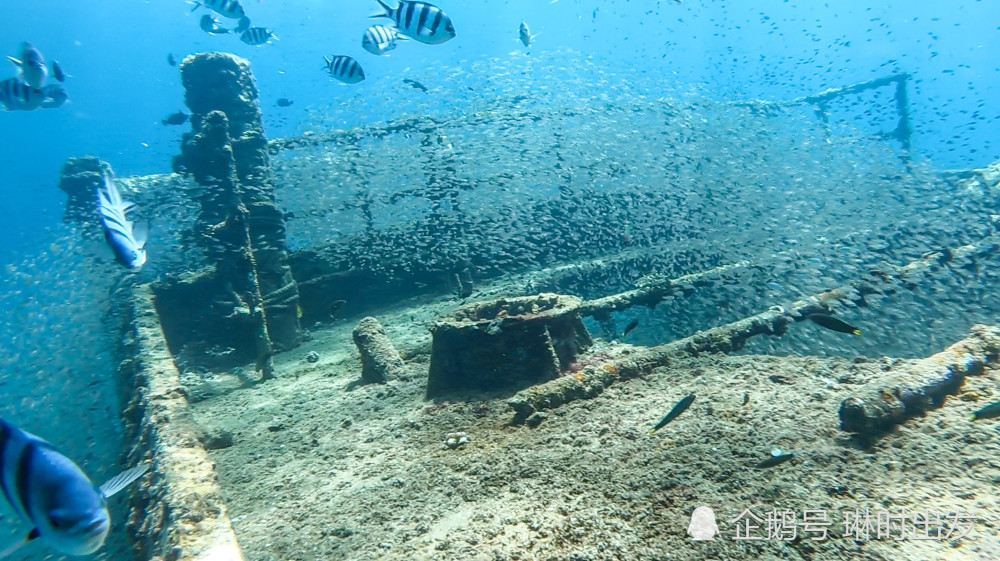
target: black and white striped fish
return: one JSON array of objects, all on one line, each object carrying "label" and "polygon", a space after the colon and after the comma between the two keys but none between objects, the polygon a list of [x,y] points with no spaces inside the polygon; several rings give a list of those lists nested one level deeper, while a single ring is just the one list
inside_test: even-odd
[{"label": "black and white striped fish", "polygon": [[111,178],[106,173],[102,179],[103,187],[97,189],[101,219],[107,241],[115,255],[117,261],[129,269],[137,269],[143,266],[147,260],[147,254],[144,248],[146,243],[147,233],[147,227],[143,224],[135,225],[126,218],[126,211],[132,208],[135,204],[123,200],[120,193]]},{"label": "black and white striped fish", "polygon": [[10,78],[0,82],[0,102],[6,111],[10,111],[21,110],[28,111],[36,109],[41,106],[46,97],[42,90],[28,86],[18,78]]},{"label": "black and white striped fish", "polygon": [[87,555],[99,549],[106,538],[111,525],[106,499],[131,484],[148,470],[148,465],[144,464],[121,473],[97,489],[84,472],[71,460],[57,451],[52,445],[0,419],[0,486],[6,499],[22,519],[33,527],[25,539],[1,551],[0,558],[8,555],[25,544],[39,538],[60,553],[68,555]]},{"label": "black and white striped fish", "polygon": [[227,18],[234,19],[239,19],[245,16],[244,9],[238,0],[189,0],[189,3],[194,4],[194,8],[190,11],[195,11],[199,6],[204,6]]},{"label": "black and white striped fish", "polygon": [[32,87],[38,89],[42,88],[48,75],[48,71],[45,60],[40,51],[28,42],[22,42],[21,46],[20,59],[8,56],[8,60],[18,68],[20,73],[20,77],[23,82]]},{"label": "black and white striped fish", "polygon": [[362,47],[367,51],[375,55],[381,55],[397,47],[397,41],[401,40],[406,41],[405,37],[399,34],[396,28],[379,25],[373,25],[367,29],[362,40]]},{"label": "black and white striped fish", "polygon": [[422,43],[433,45],[443,43],[455,37],[456,33],[452,21],[440,8],[425,2],[404,0],[399,3],[398,7],[392,8],[382,0],[376,0],[385,12],[373,15],[370,17],[387,17],[395,21],[399,33]]},{"label": "black and white striped fish", "polygon": [[244,31],[240,36],[240,40],[249,45],[257,46],[269,43],[271,38],[278,39],[272,32],[263,27],[252,27]]},{"label": "black and white striped fish", "polygon": [[350,84],[359,83],[365,79],[365,74],[360,64],[354,59],[345,55],[337,55],[330,58],[324,57],[326,68],[331,77],[335,78],[340,81]]}]

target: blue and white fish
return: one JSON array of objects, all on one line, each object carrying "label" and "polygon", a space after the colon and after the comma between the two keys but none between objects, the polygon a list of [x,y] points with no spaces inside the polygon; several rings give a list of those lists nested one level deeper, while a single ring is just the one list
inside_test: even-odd
[{"label": "blue and white fish", "polygon": [[28,42],[22,42],[21,49],[20,59],[8,56],[7,58],[20,70],[20,77],[23,82],[32,87],[38,89],[42,88],[48,75],[48,71],[45,60],[40,51]]},{"label": "blue and white fish", "polygon": [[127,219],[125,213],[134,206],[133,203],[123,200],[119,191],[109,176],[106,173],[103,177],[103,188],[97,189],[101,219],[106,239],[118,262],[130,269],[137,269],[143,266],[147,260],[147,254],[144,248],[147,240],[147,227],[143,224],[135,225]]},{"label": "blue and white fish", "polygon": [[337,55],[330,58],[324,57],[326,68],[330,75],[340,81],[350,84],[359,83],[365,79],[365,75],[363,70],[359,63],[354,59],[345,55]]},{"label": "blue and white fish", "polygon": [[203,31],[212,34],[226,34],[230,32],[229,28],[222,27],[216,17],[210,14],[204,14],[200,21],[200,26]]},{"label": "blue and white fish", "polygon": [[419,42],[432,45],[441,44],[455,37],[456,32],[451,20],[440,8],[425,2],[404,0],[399,3],[398,7],[392,8],[382,0],[377,0],[384,12],[370,16],[374,17],[387,17],[395,21],[398,32]]},{"label": "blue and white fish", "polygon": [[51,64],[52,68],[52,75],[56,80],[60,82],[64,82],[67,76],[64,72],[60,65],[58,61],[53,60]]},{"label": "blue and white fish", "polygon": [[367,51],[375,55],[381,55],[397,47],[397,41],[405,41],[407,37],[401,36],[396,28],[379,25],[373,25],[366,30],[362,40],[362,47]]},{"label": "blue and white fish", "polygon": [[521,41],[525,47],[530,47],[532,42],[538,34],[532,35],[530,34],[530,30],[526,22],[522,21],[519,28],[519,37]]},{"label": "blue and white fish", "polygon": [[270,31],[263,27],[251,27],[243,32],[240,36],[240,40],[248,45],[257,46],[269,43],[272,38],[277,39],[277,37]]},{"label": "blue and white fish", "polygon": [[63,105],[68,99],[68,94],[63,84],[49,84],[42,88],[41,91],[44,96],[41,106],[43,108],[57,108]]},{"label": "blue and white fish", "polygon": [[0,558],[8,555],[30,541],[39,538],[60,553],[68,555],[84,555],[94,552],[102,546],[111,527],[106,499],[131,484],[148,470],[148,464],[142,464],[119,474],[97,489],[79,467],[47,442],[0,419],[0,486],[6,499],[22,519],[33,527],[25,539],[0,552]]},{"label": "blue and white fish", "polygon": [[190,11],[195,11],[198,7],[203,6],[229,19],[239,19],[245,17],[244,9],[238,0],[189,0],[189,3],[194,4],[194,8]]},{"label": "blue and white fish", "polygon": [[7,111],[23,110],[28,111],[36,109],[41,106],[46,97],[42,90],[28,86],[18,78],[10,78],[0,82],[0,102]]}]

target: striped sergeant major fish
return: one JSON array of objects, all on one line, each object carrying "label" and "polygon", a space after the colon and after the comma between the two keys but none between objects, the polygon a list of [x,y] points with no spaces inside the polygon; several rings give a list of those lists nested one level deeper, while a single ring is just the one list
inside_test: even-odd
[{"label": "striped sergeant major fish", "polygon": [[21,110],[28,111],[36,109],[41,106],[46,97],[45,93],[40,89],[29,86],[17,78],[10,78],[0,82],[0,102],[6,111],[10,111]]},{"label": "striped sergeant major fish", "polygon": [[21,46],[20,59],[8,56],[7,58],[19,69],[21,80],[32,88],[41,89],[44,85],[46,79],[48,75],[48,70],[44,58],[38,49],[28,42],[22,42]]},{"label": "striped sergeant major fish", "polygon": [[143,266],[147,260],[147,255],[144,249],[148,232],[145,223],[136,225],[127,219],[125,213],[135,205],[123,200],[120,193],[114,183],[108,175],[104,174],[102,179],[103,187],[97,189],[101,219],[107,241],[115,255],[116,260],[127,268],[135,270]]},{"label": "striped sergeant major fish", "polygon": [[377,0],[384,12],[370,16],[374,17],[387,17],[395,21],[398,32],[421,43],[433,45],[444,43],[455,37],[456,33],[452,21],[440,8],[425,2],[404,0],[399,3],[398,7],[392,8],[382,0]]},{"label": "striped sergeant major fish", "polygon": [[122,473],[97,488],[79,467],[47,442],[0,419],[0,486],[6,499],[22,519],[33,527],[25,539],[1,551],[0,557],[4,557],[35,539],[40,539],[59,552],[68,555],[84,555],[94,552],[102,546],[110,528],[110,519],[106,499],[123,489],[148,471],[148,464],[141,464]]},{"label": "striped sergeant major fish", "polygon": [[337,55],[330,58],[324,57],[326,69],[330,75],[340,81],[350,84],[359,83],[365,79],[365,75],[363,70],[359,63],[354,59],[345,55]]},{"label": "striped sergeant major fish", "polygon": [[362,40],[362,47],[367,51],[375,55],[381,55],[397,47],[397,41],[406,41],[405,37],[399,34],[395,28],[379,25],[373,25],[367,29]]},{"label": "striped sergeant major fish", "polygon": [[194,5],[192,12],[203,6],[229,19],[239,19],[245,17],[244,9],[238,0],[189,0],[189,3]]},{"label": "striped sergeant major fish", "polygon": [[269,43],[271,38],[277,39],[277,37],[270,31],[263,27],[250,27],[240,34],[240,40],[248,45],[257,46]]}]

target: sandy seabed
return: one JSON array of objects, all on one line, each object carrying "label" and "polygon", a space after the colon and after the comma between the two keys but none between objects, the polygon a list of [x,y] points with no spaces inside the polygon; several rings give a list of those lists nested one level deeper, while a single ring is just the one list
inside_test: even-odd
[{"label": "sandy seabed", "polygon": [[[382,384],[360,386],[360,360],[350,336],[355,320],[315,333],[308,344],[277,357],[277,379],[233,391],[229,374],[206,376],[192,394],[205,398],[192,405],[196,419],[206,434],[232,433],[234,445],[212,451],[237,535],[248,561],[413,560],[692,560],[783,559],[802,560],[997,559],[1000,515],[1000,419],[969,421],[972,412],[1000,399],[1000,371],[993,369],[967,380],[959,396],[866,445],[839,429],[839,403],[861,384],[873,380],[900,360],[756,356],[689,357],[635,379],[619,382],[594,399],[573,402],[547,412],[538,426],[509,426],[512,415],[502,395],[425,400],[429,342],[428,320],[455,303],[405,307],[379,316],[390,337],[409,360],[408,375]],[[694,541],[687,533],[693,510],[704,505],[713,509],[719,530],[713,541]],[[653,435],[648,430],[688,393],[698,396],[687,412]],[[845,530],[846,517],[867,511],[873,523],[867,540]],[[822,512],[829,524],[825,538],[802,525],[806,510]],[[797,454],[793,460],[769,469],[755,469],[776,448]],[[742,513],[762,518],[749,533],[760,540],[742,540],[746,523],[732,521]],[[467,433],[468,443],[455,449],[445,445],[449,433]],[[878,515],[907,518],[905,526],[878,524]],[[786,513],[783,522],[769,524],[774,535],[768,537],[768,512]],[[613,354],[629,346],[605,343],[601,352]],[[315,364],[304,360],[310,350],[321,356]],[[890,533],[877,540],[878,528]]]}]

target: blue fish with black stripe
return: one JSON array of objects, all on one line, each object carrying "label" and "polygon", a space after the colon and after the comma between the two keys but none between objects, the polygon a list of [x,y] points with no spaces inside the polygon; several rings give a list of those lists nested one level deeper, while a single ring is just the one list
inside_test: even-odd
[{"label": "blue fish with black stripe", "polygon": [[374,17],[387,17],[393,20],[400,33],[419,42],[432,45],[440,44],[449,41],[457,35],[452,21],[440,8],[426,2],[405,0],[400,2],[396,8],[392,8],[382,0],[377,0],[384,12],[370,16]]},{"label": "blue fish with black stripe", "polygon": [[107,506],[107,498],[128,486],[148,470],[148,465],[142,464],[120,474],[98,488],[74,462],[56,450],[51,444],[0,419],[0,488],[7,500],[22,519],[34,527],[24,539],[0,552],[2,558],[35,539],[40,539],[58,552],[69,555],[84,555],[94,552],[102,546],[110,528],[110,517]]}]

